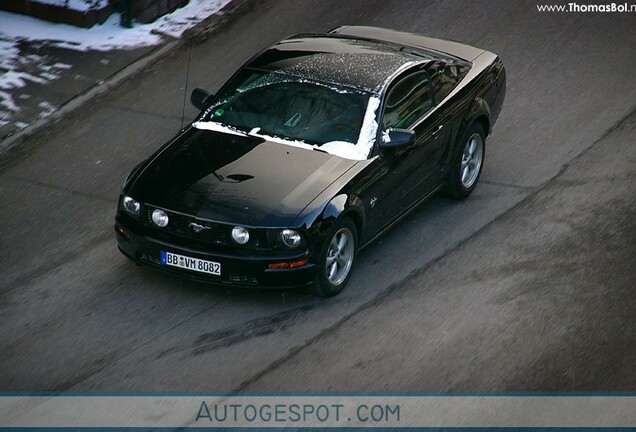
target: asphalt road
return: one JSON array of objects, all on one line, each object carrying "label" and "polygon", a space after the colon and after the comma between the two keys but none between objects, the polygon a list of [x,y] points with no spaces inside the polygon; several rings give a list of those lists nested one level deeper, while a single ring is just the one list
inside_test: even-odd
[{"label": "asphalt road", "polygon": [[193,46],[189,85],[216,89],[230,73],[257,50],[288,34],[304,31],[324,31],[341,24],[381,25],[466,42],[500,54],[508,70],[508,94],[497,128],[488,143],[485,171],[477,191],[464,203],[434,198],[361,254],[349,288],[339,297],[323,301],[298,291],[248,291],[219,289],[178,279],[129,263],[116,249],[112,225],[119,188],[128,171],[179,129],[188,53],[187,46],[83,109],[30,139],[25,151],[0,172],[0,390],[146,391],[151,390],[407,390],[430,391],[473,390],[636,390],[635,351],[636,169],[636,25],[636,14],[540,14],[532,1],[316,1],[256,1],[225,28]]}]

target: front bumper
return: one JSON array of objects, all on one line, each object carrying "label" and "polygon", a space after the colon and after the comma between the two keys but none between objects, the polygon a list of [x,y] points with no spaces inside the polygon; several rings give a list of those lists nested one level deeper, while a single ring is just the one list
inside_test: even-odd
[{"label": "front bumper", "polygon": [[[301,251],[242,250],[238,252],[224,252],[189,246],[186,239],[175,241],[168,241],[156,238],[142,229],[138,230],[118,218],[115,225],[116,236],[119,248],[121,252],[141,265],[146,265],[157,268],[169,273],[190,279],[218,285],[257,288],[290,288],[308,286],[313,282],[316,269],[316,265],[310,262],[300,267],[271,269],[267,265],[271,263],[296,261],[308,257],[307,250]],[[190,257],[221,263],[221,276],[213,275],[176,267],[166,266],[161,262],[161,251],[166,251]]]}]

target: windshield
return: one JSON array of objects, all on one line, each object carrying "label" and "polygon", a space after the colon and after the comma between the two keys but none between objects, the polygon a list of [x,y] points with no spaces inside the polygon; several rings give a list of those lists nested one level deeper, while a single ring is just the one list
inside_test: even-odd
[{"label": "windshield", "polygon": [[[213,105],[207,110],[203,121],[220,123],[250,134],[269,137],[275,137],[310,145],[329,152],[335,144],[344,148],[345,152],[355,150],[358,155],[355,159],[365,159],[370,149],[370,145],[360,158],[362,148],[354,148],[361,140],[368,141],[368,136],[361,136],[361,131],[369,131],[369,125],[364,125],[368,110],[370,97],[367,93],[353,89],[308,80],[275,72],[246,69],[237,75],[229,84]],[[371,119],[375,122],[375,108]]]}]

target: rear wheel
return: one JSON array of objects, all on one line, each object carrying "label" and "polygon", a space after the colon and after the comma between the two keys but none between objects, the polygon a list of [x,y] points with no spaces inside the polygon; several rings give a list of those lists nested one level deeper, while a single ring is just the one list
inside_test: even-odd
[{"label": "rear wheel", "polygon": [[319,263],[311,292],[315,295],[322,297],[330,297],[336,295],[342,291],[348,282],[350,278],[357,250],[357,232],[354,224],[349,218],[345,218],[336,222],[329,232],[319,258]]},{"label": "rear wheel", "polygon": [[459,199],[463,199],[470,195],[476,186],[482,171],[485,154],[485,134],[481,125],[474,123],[467,131],[462,139],[460,147],[461,149],[454,162],[448,175],[444,189],[444,194],[452,198]]}]

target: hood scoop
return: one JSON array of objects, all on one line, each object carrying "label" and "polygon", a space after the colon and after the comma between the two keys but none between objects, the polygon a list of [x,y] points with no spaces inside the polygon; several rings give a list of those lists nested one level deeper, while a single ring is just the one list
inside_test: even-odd
[{"label": "hood scoop", "polygon": [[252,175],[246,174],[231,174],[226,176],[225,176],[222,181],[227,182],[235,183],[239,183],[256,178]]}]

